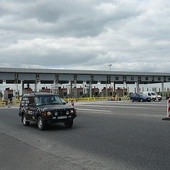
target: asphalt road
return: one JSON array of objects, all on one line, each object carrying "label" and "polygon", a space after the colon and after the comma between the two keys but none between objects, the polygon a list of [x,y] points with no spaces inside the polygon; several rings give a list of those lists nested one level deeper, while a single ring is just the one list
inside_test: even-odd
[{"label": "asphalt road", "polygon": [[36,169],[48,170],[59,169],[68,170],[90,169],[131,170],[169,170],[170,166],[169,162],[170,158],[170,121],[163,121],[162,118],[166,116],[166,101],[145,103],[135,103],[121,101],[117,102],[106,102],[78,103],[75,104],[78,116],[74,121],[74,125],[72,129],[65,129],[64,125],[51,126],[47,131],[39,131],[35,124],[28,127],[23,126],[18,115],[18,109],[14,108],[0,108],[0,169],[7,170],[11,170],[15,169],[19,170]]}]

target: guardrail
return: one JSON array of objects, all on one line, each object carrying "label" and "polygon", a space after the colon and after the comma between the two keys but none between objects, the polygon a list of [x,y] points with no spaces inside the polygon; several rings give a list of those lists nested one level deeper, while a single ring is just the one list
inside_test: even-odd
[{"label": "guardrail", "polygon": [[[86,102],[90,101],[88,102],[97,101],[118,101],[125,100],[129,100],[131,99],[127,96],[120,97],[116,96],[117,97],[91,97],[75,98],[64,98],[65,101],[69,102],[73,101],[76,102],[80,102],[78,101],[82,102]],[[14,106],[19,106],[20,102],[20,99],[16,99],[12,101],[11,105]],[[3,100],[0,100],[0,107],[6,106],[8,105],[7,101]]]},{"label": "guardrail", "polygon": [[119,97],[115,96],[117,97],[91,97],[77,98],[64,98],[64,100],[68,102],[75,101],[75,102],[82,101],[102,101],[103,100],[114,101],[129,100],[131,99],[127,96]]},{"label": "guardrail", "polygon": [[0,106],[5,106],[6,104],[6,102],[2,100],[0,102]]}]

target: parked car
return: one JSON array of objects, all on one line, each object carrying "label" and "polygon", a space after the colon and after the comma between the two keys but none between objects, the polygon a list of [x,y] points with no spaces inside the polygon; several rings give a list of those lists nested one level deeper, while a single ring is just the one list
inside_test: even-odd
[{"label": "parked car", "polygon": [[152,91],[148,91],[141,93],[148,96],[150,96],[152,101],[161,101],[162,100],[162,96],[157,94],[156,92]]},{"label": "parked car", "polygon": [[73,121],[76,116],[76,110],[74,107],[67,105],[63,104],[63,103],[58,95],[54,94],[44,93],[31,93],[27,94],[24,94],[22,97],[19,109],[19,116],[21,116],[21,120],[25,126],[29,126],[31,122],[36,122],[40,130],[44,130],[47,126],[48,125],[54,123],[64,123],[65,127],[70,128],[73,126]]},{"label": "parked car", "polygon": [[141,102],[150,102],[151,101],[151,97],[143,94],[133,93],[135,94],[132,94],[130,98],[132,102],[136,101]]}]

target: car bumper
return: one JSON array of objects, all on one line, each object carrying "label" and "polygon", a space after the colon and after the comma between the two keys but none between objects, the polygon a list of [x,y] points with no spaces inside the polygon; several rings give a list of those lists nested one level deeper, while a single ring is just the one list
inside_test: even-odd
[{"label": "car bumper", "polygon": [[48,117],[43,117],[43,121],[47,123],[53,123],[62,122],[66,122],[72,120],[76,117],[78,116],[52,116],[54,117],[50,117],[46,118]]}]

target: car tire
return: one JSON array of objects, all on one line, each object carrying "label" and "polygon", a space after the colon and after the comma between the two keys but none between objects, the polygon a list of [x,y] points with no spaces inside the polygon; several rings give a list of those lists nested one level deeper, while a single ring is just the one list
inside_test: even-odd
[{"label": "car tire", "polygon": [[38,122],[37,123],[39,131],[40,130],[44,130],[45,128],[45,124],[42,118],[43,117],[38,117]]},{"label": "car tire", "polygon": [[73,120],[69,121],[68,121],[64,123],[66,128],[71,128],[73,125]]},{"label": "car tire", "polygon": [[26,119],[26,115],[24,114],[22,114],[22,121],[24,126],[29,126],[30,124],[30,122]]}]

